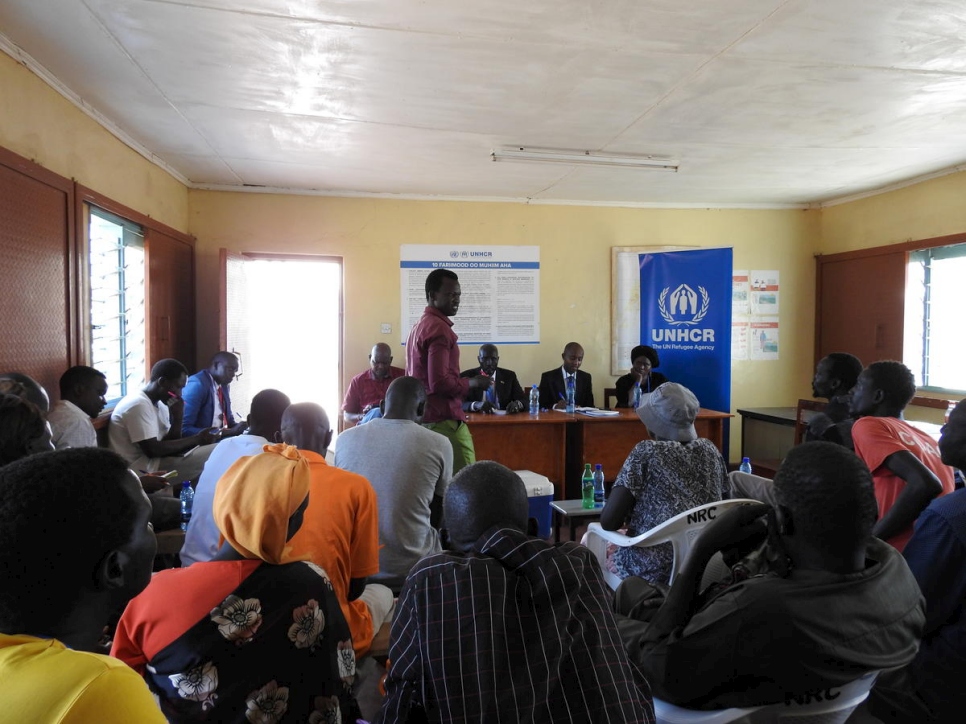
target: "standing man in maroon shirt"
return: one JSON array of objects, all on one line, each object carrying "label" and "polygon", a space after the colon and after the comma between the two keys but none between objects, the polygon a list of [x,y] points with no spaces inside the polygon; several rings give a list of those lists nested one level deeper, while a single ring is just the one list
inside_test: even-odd
[{"label": "standing man in maroon shirt", "polygon": [[453,446],[453,474],[476,461],[474,444],[469,430],[464,421],[462,402],[470,389],[487,389],[492,382],[490,378],[482,374],[469,378],[460,378],[458,338],[452,329],[453,323],[449,318],[456,314],[460,305],[461,290],[457,274],[447,269],[435,269],[427,277],[425,284],[427,305],[419,321],[410,332],[406,349],[406,374],[422,381],[427,391],[427,399],[423,420],[424,426],[447,437]]}]

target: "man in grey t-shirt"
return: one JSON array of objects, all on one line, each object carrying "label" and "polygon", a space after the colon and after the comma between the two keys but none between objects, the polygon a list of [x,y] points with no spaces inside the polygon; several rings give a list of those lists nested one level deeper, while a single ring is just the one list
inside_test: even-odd
[{"label": "man in grey t-shirt", "polygon": [[447,438],[419,425],[426,400],[425,388],[418,379],[406,376],[395,379],[386,392],[384,417],[342,432],[336,443],[335,463],[337,467],[362,475],[369,480],[377,495],[378,504],[380,551],[380,573],[370,578],[398,592],[413,565],[425,556],[441,550],[438,530],[442,515],[442,499],[452,473],[452,447]]}]

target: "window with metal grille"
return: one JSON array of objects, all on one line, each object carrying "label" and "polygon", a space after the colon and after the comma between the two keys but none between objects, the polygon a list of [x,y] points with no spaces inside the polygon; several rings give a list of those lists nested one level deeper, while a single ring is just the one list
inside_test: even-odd
[{"label": "window with metal grille", "polygon": [[145,271],[144,233],[140,226],[94,206],[90,206],[89,240],[91,365],[105,374],[109,385],[107,396],[112,402],[119,399],[145,382],[146,360]]},{"label": "window with metal grille", "polygon": [[907,273],[904,330],[904,362],[915,373],[917,386],[944,391],[966,391],[966,337],[963,333],[963,286],[966,281],[966,243],[919,250],[910,253]]}]

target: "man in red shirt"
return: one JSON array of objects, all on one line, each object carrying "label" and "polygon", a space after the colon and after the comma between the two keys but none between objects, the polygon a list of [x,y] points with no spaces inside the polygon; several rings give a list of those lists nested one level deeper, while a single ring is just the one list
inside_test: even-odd
[{"label": "man in red shirt", "polygon": [[406,350],[406,374],[422,381],[427,391],[427,399],[423,420],[424,426],[447,437],[453,446],[453,474],[476,461],[474,444],[469,430],[464,421],[462,402],[471,389],[487,389],[492,383],[492,379],[482,374],[467,378],[460,378],[458,338],[452,329],[453,323],[449,318],[456,314],[460,305],[461,290],[457,275],[448,269],[435,269],[427,277],[425,284],[427,304],[422,316],[410,332]]},{"label": "man in red shirt", "polygon": [[404,370],[391,365],[393,359],[391,347],[385,343],[376,343],[369,354],[370,369],[353,377],[347,388],[342,408],[344,419],[350,422],[357,423],[372,409],[379,406],[386,394],[387,389],[393,380],[406,374]]},{"label": "man in red shirt", "polygon": [[943,464],[935,440],[902,420],[903,411],[916,392],[913,373],[898,361],[880,361],[870,365],[861,373],[853,390],[850,407],[851,415],[857,419],[851,431],[855,452],[872,471],[876,498],[879,508],[879,517],[872,534],[902,551],[912,534],[914,522],[932,499],[954,491],[954,478],[952,469]]}]

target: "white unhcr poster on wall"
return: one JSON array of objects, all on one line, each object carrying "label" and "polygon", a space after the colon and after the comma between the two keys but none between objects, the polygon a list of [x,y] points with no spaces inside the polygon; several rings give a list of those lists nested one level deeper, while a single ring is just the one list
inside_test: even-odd
[{"label": "white unhcr poster on wall", "polygon": [[433,269],[447,268],[458,275],[462,295],[458,314],[451,319],[460,344],[537,344],[540,340],[540,271],[538,246],[498,246],[402,245],[400,266],[401,278],[401,341],[405,345],[410,331],[426,308],[425,279]]}]

